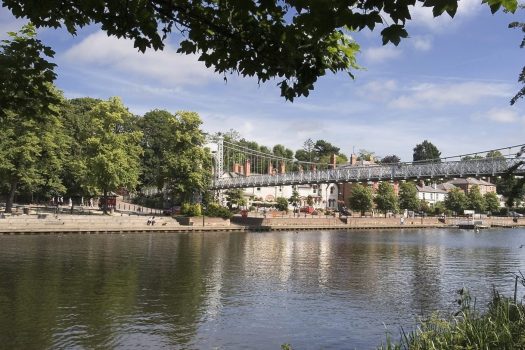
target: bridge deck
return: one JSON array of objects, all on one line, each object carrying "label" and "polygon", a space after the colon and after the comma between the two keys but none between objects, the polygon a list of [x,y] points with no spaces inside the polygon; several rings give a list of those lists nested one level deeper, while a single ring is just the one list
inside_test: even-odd
[{"label": "bridge deck", "polygon": [[505,158],[501,157],[458,161],[423,163],[404,163],[381,165],[343,167],[329,170],[298,172],[270,175],[253,175],[248,177],[224,178],[213,179],[211,189],[245,188],[290,185],[327,183],[361,182],[368,181],[388,181],[416,179],[443,178],[496,176],[505,174],[512,170],[515,175],[525,175],[525,158]]}]

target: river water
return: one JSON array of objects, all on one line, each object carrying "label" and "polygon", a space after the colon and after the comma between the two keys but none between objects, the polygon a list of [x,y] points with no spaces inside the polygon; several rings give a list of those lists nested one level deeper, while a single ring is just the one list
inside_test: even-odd
[{"label": "river water", "polygon": [[486,230],[481,232],[433,229],[429,230],[404,230],[243,233],[11,236],[0,236],[0,348],[19,349],[71,348],[76,349],[279,349],[281,344],[290,343],[294,349],[372,349],[381,344],[387,331],[396,339],[402,326],[410,330],[419,318],[438,310],[448,314],[457,309],[455,291],[467,285],[480,308],[487,304],[492,286],[510,295],[514,287],[512,273],[525,270],[525,239],[525,229]]}]

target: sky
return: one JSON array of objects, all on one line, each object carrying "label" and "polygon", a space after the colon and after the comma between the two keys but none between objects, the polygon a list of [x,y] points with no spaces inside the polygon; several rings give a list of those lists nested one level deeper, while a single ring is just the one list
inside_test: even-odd
[{"label": "sky", "polygon": [[[210,133],[236,130],[245,138],[267,146],[282,144],[294,150],[300,149],[306,139],[323,139],[339,147],[345,155],[364,148],[380,156],[395,154],[410,162],[416,144],[428,139],[446,156],[478,152],[525,143],[525,98],[511,107],[509,101],[519,89],[518,75],[525,63],[525,49],[518,48],[524,33],[507,27],[510,22],[524,20],[523,13],[512,14],[500,12],[492,16],[488,7],[475,0],[460,0],[455,19],[444,16],[434,19],[430,9],[419,7],[411,8],[412,21],[406,26],[410,36],[397,47],[391,45],[383,46],[380,37],[381,26],[372,31],[366,30],[352,35],[362,48],[356,59],[362,68],[354,72],[354,81],[346,73],[330,74],[319,79],[313,92],[306,98],[297,98],[292,104],[281,97],[277,79],[260,85],[255,78],[245,78],[235,75],[221,76],[206,68],[196,57],[176,54],[176,34],[170,38],[164,51],[140,53],[134,48],[131,41],[109,37],[95,25],[80,30],[75,37],[62,29],[39,29],[39,38],[57,52],[53,60],[58,66],[56,84],[68,98],[91,97],[106,99],[118,95],[133,113],[141,115],[153,109],[165,109],[171,112],[186,110],[198,112],[203,120],[203,129]],[[5,32],[18,30],[26,21],[14,18],[6,8],[0,8],[0,39],[6,38]]]}]

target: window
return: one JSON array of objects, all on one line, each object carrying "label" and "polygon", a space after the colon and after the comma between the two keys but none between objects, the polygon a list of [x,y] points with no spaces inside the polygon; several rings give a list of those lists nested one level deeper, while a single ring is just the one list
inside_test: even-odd
[{"label": "window", "polygon": [[256,190],[259,191],[262,189],[259,187],[258,186]]},{"label": "window", "polygon": [[333,194],[334,192],[334,186],[331,186],[330,189],[330,194]]}]

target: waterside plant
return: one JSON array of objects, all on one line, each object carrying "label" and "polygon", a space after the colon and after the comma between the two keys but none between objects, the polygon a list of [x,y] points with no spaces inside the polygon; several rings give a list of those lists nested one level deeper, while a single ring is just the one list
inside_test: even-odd
[{"label": "waterside plant", "polygon": [[461,308],[457,313],[446,319],[434,313],[428,320],[423,321],[414,332],[407,333],[401,330],[401,338],[399,342],[393,342],[389,334],[385,342],[378,349],[389,350],[408,349],[412,350],[426,349],[525,349],[525,306],[522,300],[517,300],[517,289],[518,281],[525,286],[525,279],[521,272],[516,277],[514,298],[505,297],[494,289],[491,301],[484,312],[477,311],[475,305],[471,305],[471,299],[468,291],[464,288],[458,291],[459,297],[458,302]]}]

